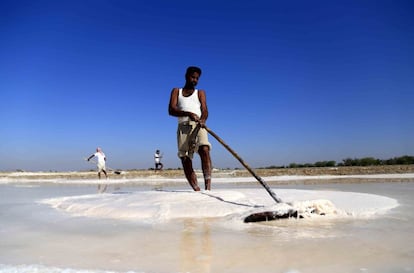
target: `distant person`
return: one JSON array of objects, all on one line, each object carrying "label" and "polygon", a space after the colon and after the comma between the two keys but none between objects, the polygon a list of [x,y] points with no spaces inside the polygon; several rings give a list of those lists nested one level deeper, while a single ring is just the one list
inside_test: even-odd
[{"label": "distant person", "polygon": [[163,164],[161,163],[162,153],[161,155],[160,150],[156,150],[155,154],[154,155],[155,167],[155,171],[160,170],[164,169],[163,168]]},{"label": "distant person", "polygon": [[[101,148],[97,147],[99,148],[96,148],[96,153],[92,154],[87,160],[88,161],[94,157],[98,158],[97,159],[97,163],[98,175],[99,179],[101,179],[101,173],[102,171],[107,179],[108,177],[106,170],[106,157]],[[100,185],[99,183],[98,188],[98,192],[102,193],[106,191],[107,185]]]},{"label": "distant person", "polygon": [[200,155],[206,191],[211,189],[211,164],[210,151],[211,145],[208,141],[208,132],[203,128],[208,117],[208,111],[205,92],[204,90],[195,89],[202,72],[198,67],[191,66],[187,68],[185,76],[185,86],[182,88],[173,88],[171,92],[169,106],[169,114],[178,118],[177,140],[178,148],[178,156],[180,157],[186,178],[192,188],[196,191],[200,191],[197,181],[197,177],[193,169],[192,160],[195,149]]}]

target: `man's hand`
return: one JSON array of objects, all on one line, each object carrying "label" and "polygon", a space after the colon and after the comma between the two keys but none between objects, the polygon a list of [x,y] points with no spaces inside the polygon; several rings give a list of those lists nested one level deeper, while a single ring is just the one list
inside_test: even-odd
[{"label": "man's hand", "polygon": [[206,126],[205,122],[207,121],[203,119],[199,119],[198,123],[199,123],[201,128],[205,128]]},{"label": "man's hand", "polygon": [[189,117],[192,121],[199,122],[199,118],[196,114],[192,113],[190,113]]}]

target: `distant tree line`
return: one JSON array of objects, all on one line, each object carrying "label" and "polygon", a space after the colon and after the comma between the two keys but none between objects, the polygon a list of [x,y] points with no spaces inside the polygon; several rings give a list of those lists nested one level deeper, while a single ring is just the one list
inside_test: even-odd
[{"label": "distant tree line", "polygon": [[357,158],[351,159],[353,158],[347,158],[342,160],[342,162],[338,163],[335,161],[320,161],[313,163],[307,163],[303,164],[295,163],[291,163],[287,166],[272,166],[266,167],[267,169],[278,168],[294,168],[317,167],[328,167],[351,166],[368,166],[391,165],[405,165],[414,164],[414,156],[405,155],[400,157],[396,157],[389,159],[384,160],[371,157]]},{"label": "distant tree line", "polygon": [[380,159],[376,159],[372,157],[368,157],[359,159],[352,159],[348,158],[343,160],[343,161],[342,165],[337,165],[340,166],[365,166],[386,165],[405,165],[414,164],[414,156],[409,156],[405,155],[405,156],[391,158],[391,159],[382,160]]}]

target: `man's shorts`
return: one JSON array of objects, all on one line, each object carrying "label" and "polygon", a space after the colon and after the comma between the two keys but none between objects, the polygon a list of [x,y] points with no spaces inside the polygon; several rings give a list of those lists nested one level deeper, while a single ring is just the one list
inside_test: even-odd
[{"label": "man's shorts", "polygon": [[177,135],[178,153],[178,157],[182,158],[187,156],[192,159],[194,151],[198,151],[199,146],[209,146],[209,149],[211,149],[211,145],[208,140],[208,132],[204,128],[200,128],[196,138],[196,146],[194,150],[190,152],[190,138],[191,134],[196,127],[197,123],[193,121],[183,122],[178,124]]},{"label": "man's shorts", "polygon": [[105,164],[102,164],[98,163],[97,166],[98,172],[106,171],[106,169]]}]

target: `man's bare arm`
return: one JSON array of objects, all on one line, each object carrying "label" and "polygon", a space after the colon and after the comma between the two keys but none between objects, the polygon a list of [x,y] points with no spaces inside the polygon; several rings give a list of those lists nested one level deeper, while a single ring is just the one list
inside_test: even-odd
[{"label": "man's bare arm", "polygon": [[207,104],[206,95],[204,90],[199,90],[198,93],[199,98],[201,106],[201,112],[202,114],[199,121],[202,124],[200,125],[204,125],[208,117],[208,109]]}]

